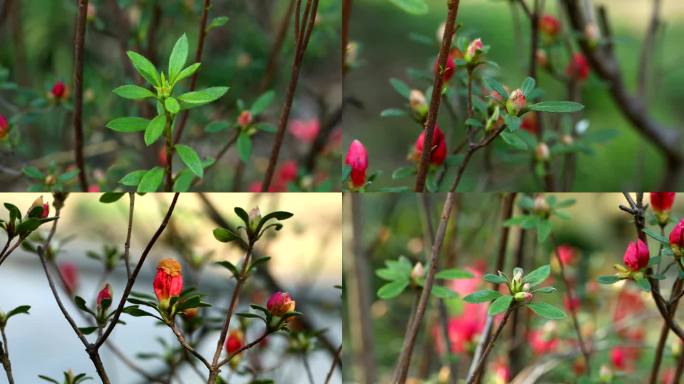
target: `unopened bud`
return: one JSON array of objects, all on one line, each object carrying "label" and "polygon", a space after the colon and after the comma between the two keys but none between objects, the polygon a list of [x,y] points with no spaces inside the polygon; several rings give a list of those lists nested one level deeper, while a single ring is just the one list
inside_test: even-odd
[{"label": "unopened bud", "polygon": [[529,292],[526,292],[522,291],[524,292],[519,292],[514,294],[514,298],[516,301],[523,302],[528,302],[532,300],[533,296],[533,294]]},{"label": "unopened bud", "polygon": [[544,162],[549,160],[550,158],[550,150],[547,144],[543,142],[540,142],[537,146],[535,152],[535,157],[537,161],[539,161]]},{"label": "unopened bud", "polygon": [[574,144],[574,138],[570,135],[566,134],[561,137],[561,142],[566,145],[570,145]]},{"label": "unopened bud", "polygon": [[426,101],[425,95],[420,90],[414,89],[410,91],[409,99],[409,103],[411,110],[415,112],[418,117],[422,120],[427,114],[428,107]]},{"label": "unopened bud", "polygon": [[548,215],[549,211],[550,208],[546,199],[543,195],[540,194],[535,197],[534,204],[534,209],[535,213],[542,215]]},{"label": "unopened bud", "polygon": [[608,365],[605,364],[600,367],[599,375],[599,379],[601,383],[611,383],[613,380],[614,375],[613,372]]},{"label": "unopened bud", "polygon": [[413,281],[418,281],[418,280],[423,278],[425,273],[425,272],[424,268],[421,262],[417,262],[414,266],[411,272],[410,276]]},{"label": "unopened bud", "polygon": [[526,107],[526,99],[524,94],[521,89],[516,89],[511,92],[507,101],[506,106],[508,112],[513,115],[518,116],[521,110]]},{"label": "unopened bud", "polygon": [[544,68],[548,66],[549,63],[548,58],[546,51],[542,49],[538,49],[536,52],[535,57],[536,61],[539,66]]},{"label": "unopened bud", "polygon": [[481,61],[482,55],[484,51],[484,46],[480,38],[477,38],[470,43],[467,48],[464,56],[464,60],[470,65],[476,65]]},{"label": "unopened bud", "polygon": [[250,111],[246,110],[241,112],[238,118],[238,125],[243,128],[247,127],[248,126],[252,123],[253,119],[253,117]]},{"label": "unopened bud", "polygon": [[53,175],[47,175],[44,181],[45,185],[50,186],[54,185],[55,184],[57,180],[55,176]]}]

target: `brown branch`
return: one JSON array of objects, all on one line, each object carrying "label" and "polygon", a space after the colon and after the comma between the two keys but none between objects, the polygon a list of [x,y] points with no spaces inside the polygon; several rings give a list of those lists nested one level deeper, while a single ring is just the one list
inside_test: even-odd
[{"label": "brown branch", "polygon": [[426,311],[432,288],[437,270],[438,258],[446,231],[448,220],[451,215],[451,211],[454,203],[455,196],[455,192],[449,192],[447,196],[443,207],[439,224],[432,247],[429,267],[420,296],[413,320],[407,333],[407,337],[404,339],[393,380],[393,384],[404,384],[408,373],[412,352],[421,323]]},{"label": "brown branch", "polygon": [[472,374],[469,375],[466,381],[467,384],[472,384],[479,376],[484,366],[486,359],[503,329],[507,321],[511,314],[516,308],[515,303],[507,309],[503,318],[490,341],[488,342],[486,347],[481,358],[477,362],[474,369],[472,370]]},{"label": "brown branch", "polygon": [[270,85],[274,78],[277,67],[277,63],[278,57],[282,49],[285,38],[287,34],[287,31],[291,21],[296,0],[291,0],[281,22],[276,37],[270,52],[267,66],[265,74],[261,84],[261,89],[266,90]]},{"label": "brown branch", "polygon": [[648,75],[650,69],[651,57],[655,49],[656,37],[660,23],[661,0],[653,0],[652,12],[650,21],[641,51],[638,75],[638,93],[646,100]]},{"label": "brown branch", "polygon": [[458,168],[456,177],[449,191],[455,191],[471,158],[478,150],[485,147],[491,143],[507,126],[503,125],[501,127],[488,136],[484,137],[481,142],[475,144],[471,142],[466,153],[463,161]]},{"label": "brown branch", "polygon": [[84,160],[83,149],[83,123],[82,119],[83,111],[83,78],[84,56],[84,48],[86,31],[88,0],[78,0],[78,13],[76,21],[76,29],[74,43],[74,60],[73,87],[75,92],[73,121],[75,142],[74,145],[74,153],[76,164],[79,170],[79,180],[81,191],[86,192],[88,189],[87,177]]},{"label": "brown branch", "polygon": [[[200,21],[199,28],[198,43],[195,55],[195,62],[201,62],[204,47],[207,33],[207,25],[208,13],[211,6],[211,0],[204,0],[203,12]],[[173,142],[175,145],[179,142],[188,119],[189,110],[185,110],[181,116],[180,119]],[[195,90],[198,74],[197,70],[192,76],[190,86],[188,92]]]},{"label": "brown branch", "polygon": [[[13,379],[11,363],[9,357],[9,351],[7,339],[4,326],[0,326],[0,333],[2,337],[2,340],[0,340],[0,359],[7,376],[9,384],[14,384],[14,379]],[[334,363],[333,366],[334,369]]]},{"label": "brown branch", "polygon": [[131,238],[133,223],[133,216],[135,200],[135,193],[130,192],[129,195],[129,214],[127,231],[126,240],[124,246],[124,254],[123,256],[125,264],[128,279],[131,275],[130,264],[130,250]]},{"label": "brown branch", "polygon": [[191,346],[187,342],[183,334],[178,328],[174,322],[167,323],[171,329],[181,345],[184,348],[203,363],[207,368],[207,369],[211,369],[211,364],[198,352]]},{"label": "brown branch", "polygon": [[[667,172],[660,187],[663,190],[674,189],[680,175],[683,157],[679,142],[680,135],[677,131],[660,124],[649,115],[641,95],[630,94],[624,83],[616,56],[612,50],[612,43],[608,43],[603,49],[594,49],[586,39],[580,38],[578,42],[585,56],[597,74],[607,83],[611,96],[624,116],[630,121],[637,131],[661,151],[667,162]],[[575,33],[581,35],[585,29],[587,24],[582,14],[581,7],[578,0],[569,0],[563,2]],[[604,27],[604,32],[610,32],[605,29],[608,25],[605,8],[599,7],[599,13]],[[610,40],[611,36],[607,34],[606,38]]]},{"label": "brown branch", "polygon": [[304,54],[313,30],[318,8],[319,0],[308,0],[305,9],[303,17],[300,22],[301,0],[297,0],[295,11],[295,28],[296,44],[295,55],[291,71],[290,81],[287,90],[285,102],[279,118],[279,124],[274,143],[269,160],[269,164],[262,183],[262,191],[268,191],[276,168],[281,147],[283,142],[288,121],[296,89]]},{"label": "brown branch", "polygon": [[334,355],[332,363],[327,375],[326,374],[325,384],[328,384],[332,378],[332,376],[335,370],[335,368],[338,362],[340,362],[341,353],[343,345],[344,344],[340,344],[339,348],[337,350],[336,354]]},{"label": "brown branch", "polygon": [[342,75],[344,76],[346,73],[348,68],[347,67],[346,56],[349,43],[349,26],[351,14],[352,6],[352,0],[343,0],[342,7],[341,39],[341,61]]},{"label": "brown branch", "polygon": [[236,350],[218,364],[218,367],[224,366],[230,362],[234,358],[244,351],[249,349],[262,342],[269,334],[268,332],[264,332],[260,337]]},{"label": "brown branch", "polygon": [[433,88],[430,105],[425,125],[425,136],[423,149],[418,167],[415,189],[416,192],[423,192],[425,188],[425,184],[427,176],[428,168],[432,152],[432,148],[435,128],[441,97],[443,82],[443,76],[441,71],[446,65],[455,29],[455,24],[457,16],[460,0],[449,0],[448,5],[448,12],[440,49],[438,57],[438,67],[434,74]]}]

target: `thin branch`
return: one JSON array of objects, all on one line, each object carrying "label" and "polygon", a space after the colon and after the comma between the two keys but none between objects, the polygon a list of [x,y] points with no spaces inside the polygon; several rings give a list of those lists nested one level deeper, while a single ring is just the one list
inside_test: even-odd
[{"label": "thin branch", "polygon": [[264,332],[260,337],[245,345],[240,348],[232,353],[227,357],[223,360],[218,363],[218,368],[219,368],[227,364],[237,356],[243,352],[249,349],[262,342],[269,334],[268,332]]},{"label": "thin branch", "polygon": [[346,58],[349,40],[349,28],[352,6],[352,0],[343,0],[342,7],[341,46],[341,61],[342,75],[344,76],[347,71],[347,63]]},{"label": "thin branch", "polygon": [[343,344],[340,344],[339,348],[338,348],[336,353],[333,357],[333,360],[330,368],[326,376],[325,382],[323,383],[328,384],[329,384],[330,381],[335,370],[336,364],[340,361],[340,357],[342,349]]},{"label": "thin branch", "polygon": [[443,207],[439,224],[432,247],[432,251],[430,260],[430,264],[413,320],[407,333],[407,337],[404,340],[393,381],[394,384],[404,384],[408,373],[412,352],[420,326],[426,310],[437,270],[438,258],[445,235],[449,217],[451,216],[451,211],[454,204],[455,196],[455,192],[449,192],[447,196]]},{"label": "thin branch", "polygon": [[651,57],[655,49],[656,37],[660,22],[661,0],[652,0],[653,3],[651,17],[642,48],[640,58],[640,62],[638,74],[638,94],[645,98],[647,94],[647,88],[648,74],[650,69]]},{"label": "thin branch", "polygon": [[14,384],[14,379],[13,379],[11,363],[9,357],[9,348],[4,326],[0,326],[0,331],[2,338],[0,342],[0,359],[7,376],[8,380],[8,384]]},{"label": "thin branch", "polygon": [[[472,384],[479,375],[483,368],[487,357],[491,351],[498,337],[502,331],[507,321],[511,314],[516,308],[515,304],[510,306],[506,311],[504,316],[502,320],[499,324],[493,336],[487,344],[481,358],[477,362],[474,369],[472,370],[472,374],[469,375],[466,381],[467,384]],[[473,360],[474,363],[477,360]]]},{"label": "thin branch", "polygon": [[296,0],[290,0],[287,10],[282,19],[274,42],[269,55],[267,67],[261,85],[261,90],[266,90],[270,85],[274,78],[277,67],[277,63],[278,57],[282,49],[285,38],[287,34],[287,31],[291,21]]},{"label": "thin branch", "polygon": [[84,48],[86,31],[88,0],[78,0],[78,13],[76,23],[76,30],[74,44],[74,61],[73,84],[75,94],[74,103],[74,112],[73,117],[75,144],[74,145],[74,152],[76,164],[79,170],[79,181],[81,189],[85,193],[88,189],[87,176],[85,167],[83,151],[83,123],[82,119],[83,109],[83,78],[84,56]]},{"label": "thin branch", "polygon": [[501,127],[488,136],[484,137],[481,142],[477,143],[478,144],[470,143],[470,144],[462,162],[458,168],[456,177],[449,191],[455,191],[471,158],[478,150],[485,147],[491,143],[507,126],[503,125]]},{"label": "thin branch", "polygon": [[455,29],[455,24],[457,16],[460,0],[449,0],[448,5],[448,12],[438,58],[437,69],[434,74],[433,87],[430,105],[425,125],[425,137],[423,149],[418,167],[415,189],[416,192],[424,192],[429,163],[431,157],[435,127],[437,120],[437,116],[441,99],[441,95],[443,83],[443,77],[441,71],[446,65]]},{"label": "thin branch", "polygon": [[19,245],[23,242],[24,238],[20,238],[8,249],[9,243],[10,245],[10,240],[8,239],[4,249],[3,248],[3,253],[0,253],[0,266],[6,260],[13,251],[17,249]]},{"label": "thin branch", "polygon": [[124,246],[124,256],[123,254],[127,274],[127,278],[131,279],[130,278],[131,274],[130,265],[130,250],[131,238],[133,223],[133,219],[135,199],[135,193],[130,192],[129,195],[129,214],[127,231],[126,240]]},{"label": "thin branch", "polygon": [[169,326],[178,340],[182,347],[189,352],[203,363],[207,368],[207,369],[211,369],[211,364],[198,352],[191,346],[187,342],[183,334],[178,328],[175,323],[171,322]]},{"label": "thin branch", "polygon": [[262,191],[268,191],[276,168],[281,147],[283,142],[288,121],[299,77],[303,57],[311,35],[316,17],[318,8],[319,0],[307,0],[304,16],[300,21],[301,0],[297,0],[295,11],[295,26],[296,44],[295,55],[291,71],[290,81],[287,89],[285,102],[280,115],[278,130],[276,134],[275,141],[271,151],[268,167],[262,183]]},{"label": "thin branch", "polygon": [[[201,17],[199,26],[198,43],[195,55],[195,62],[201,62],[207,31],[207,22],[209,9],[211,8],[211,0],[204,0],[203,12]],[[173,142],[175,145],[179,142],[187,122],[189,110],[185,110],[181,116],[180,119]],[[195,72],[192,76],[189,91],[194,91],[197,80],[198,72]]]}]

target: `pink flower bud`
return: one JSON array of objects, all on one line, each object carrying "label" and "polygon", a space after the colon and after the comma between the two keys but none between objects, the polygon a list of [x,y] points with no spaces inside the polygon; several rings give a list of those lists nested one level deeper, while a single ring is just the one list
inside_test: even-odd
[{"label": "pink flower bud", "polygon": [[539,161],[543,161],[541,162],[548,161],[550,158],[550,150],[547,144],[543,142],[539,142],[537,146],[535,152],[535,158]]},{"label": "pink flower bud", "polygon": [[9,132],[9,124],[7,120],[4,115],[0,114],[0,140],[6,138]]},{"label": "pink flower bud", "polygon": [[[432,149],[430,159],[430,163],[437,166],[441,165],[445,160],[447,156],[447,149],[444,135],[438,125],[435,124]],[[425,134],[424,130],[419,136],[415,144],[413,157],[417,162],[421,158],[424,146]]]},{"label": "pink flower bud", "polygon": [[291,298],[289,294],[285,292],[278,291],[273,294],[269,299],[267,303],[267,308],[270,313],[275,316],[281,316],[286,313],[291,312],[295,310],[295,301]]},{"label": "pink flower bud", "polygon": [[624,263],[627,268],[632,271],[638,271],[644,268],[648,265],[649,259],[649,251],[647,246],[641,239],[630,243],[627,248],[623,257]]},{"label": "pink flower bud", "polygon": [[68,90],[65,84],[61,81],[57,81],[52,87],[50,92],[52,97],[57,100],[61,100],[66,98],[68,94]]},{"label": "pink flower bud", "polygon": [[112,290],[110,284],[106,284],[104,288],[98,292],[96,303],[98,310],[105,310],[110,307],[112,300]]},{"label": "pink flower bud", "polygon": [[579,297],[573,296],[572,300],[571,298],[570,300],[567,296],[564,296],[564,307],[569,311],[573,312],[577,311],[580,307],[580,302]]},{"label": "pink flower bud", "polygon": [[465,61],[470,64],[477,64],[479,61],[483,52],[484,46],[480,38],[477,38],[470,43],[467,48],[464,57]]},{"label": "pink flower bud", "polygon": [[673,205],[675,197],[675,192],[650,192],[650,200],[651,206],[655,212],[669,212]]},{"label": "pink flower bud", "polygon": [[79,282],[79,277],[78,270],[76,264],[69,262],[65,262],[60,264],[58,268],[61,276],[65,291],[70,295],[74,295],[74,294],[78,288]]},{"label": "pink flower bud", "polygon": [[316,118],[308,120],[294,120],[290,122],[289,132],[297,139],[304,143],[313,143],[318,135],[320,131],[320,121]]},{"label": "pink flower bud", "polygon": [[42,207],[42,210],[39,216],[41,218],[47,218],[49,215],[49,204],[44,202],[43,197],[41,196],[35,200],[34,201],[30,207],[27,213],[31,213],[34,209],[38,207]]},{"label": "pink flower bud", "polygon": [[554,16],[549,14],[544,14],[539,20],[539,28],[542,33],[547,37],[552,39],[556,37],[560,31],[561,27],[560,21]]},{"label": "pink flower bud", "polygon": [[440,74],[441,72],[442,78],[444,83],[447,83],[453,76],[455,72],[456,68],[455,62],[453,57],[451,53],[447,57],[446,63],[444,68],[440,68],[439,63],[439,58],[437,58],[435,62],[434,69],[435,74]]},{"label": "pink flower bud", "polygon": [[100,192],[100,188],[99,185],[95,184],[93,184],[88,187],[88,192],[92,192],[90,193],[96,192],[94,193]]},{"label": "pink flower bud", "polygon": [[512,91],[506,104],[507,111],[512,114],[517,116],[522,109],[526,107],[526,99],[524,94],[521,89],[516,89]]},{"label": "pink flower bud", "polygon": [[517,301],[521,301],[528,302],[532,300],[533,296],[533,294],[529,292],[522,291],[514,294],[514,299]]},{"label": "pink flower bud", "polygon": [[548,56],[545,50],[543,49],[538,49],[535,54],[535,59],[538,65],[543,68],[547,67],[549,63]]},{"label": "pink flower bud", "polygon": [[684,252],[684,219],[681,219],[675,226],[670,233],[669,240],[670,246],[674,254],[677,258],[681,257]]},{"label": "pink flower bud", "polygon": [[234,329],[230,331],[225,344],[225,349],[228,354],[231,355],[235,353],[241,349],[244,345],[244,337],[243,333],[239,330]]},{"label": "pink flower bud", "polygon": [[566,75],[576,80],[583,81],[588,77],[590,70],[589,64],[585,57],[580,53],[575,53],[568,64],[566,68]]},{"label": "pink flower bud", "polygon": [[566,245],[559,245],[556,249],[557,254],[560,261],[564,266],[570,265],[574,262],[576,254],[575,255],[575,250],[572,246]]},{"label": "pink flower bud", "polygon": [[179,262],[172,258],[165,258],[160,261],[157,267],[157,272],[153,282],[154,291],[162,309],[167,309],[171,298],[179,296],[183,288],[183,282],[182,269]]},{"label": "pink flower bud", "polygon": [[344,162],[351,167],[350,181],[353,188],[361,188],[366,182],[366,173],[368,166],[368,154],[366,149],[362,143],[357,140],[353,140],[349,148]]},{"label": "pink flower bud", "polygon": [[253,119],[251,112],[249,110],[245,110],[240,113],[237,120],[238,124],[238,125],[244,128],[248,126],[252,123]]},{"label": "pink flower bud", "polygon": [[533,112],[524,115],[521,124],[521,128],[526,131],[534,135],[536,135],[539,131],[538,121],[537,118],[537,114]]},{"label": "pink flower bud", "polygon": [[158,154],[158,158],[159,164],[163,167],[165,167],[167,164],[167,157],[166,148],[162,146]]}]

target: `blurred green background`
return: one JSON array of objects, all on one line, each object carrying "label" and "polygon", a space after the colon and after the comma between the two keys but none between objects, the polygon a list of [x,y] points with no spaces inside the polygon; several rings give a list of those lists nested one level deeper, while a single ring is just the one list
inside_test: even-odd
[{"label": "blurred green background", "polygon": [[[345,114],[344,127],[344,149],[354,139],[362,140],[369,152],[369,171],[383,171],[370,190],[388,186],[413,185],[413,177],[392,181],[391,174],[396,168],[412,165],[406,158],[420,131],[420,126],[407,117],[379,117],[385,108],[403,108],[407,102],[391,88],[388,79],[397,77],[414,88],[425,90],[432,80],[410,78],[408,68],[430,71],[438,51],[437,30],[446,17],[445,0],[428,0],[429,14],[420,16],[408,14],[386,0],[356,0],[352,12],[349,40],[359,42],[359,66],[348,73],[345,79],[345,96],[360,99],[363,108],[348,107]],[[618,135],[607,142],[594,146],[594,155],[580,154],[573,191],[606,191],[657,188],[663,177],[664,162],[658,151],[638,134],[617,109],[601,80],[592,73],[582,89],[582,102],[587,106],[581,117],[590,121],[588,133],[599,135],[605,131],[614,131]],[[487,57],[499,64],[498,76],[503,83],[514,87],[526,77],[529,52],[529,21],[519,12],[523,46],[516,46],[510,1],[504,0],[473,0],[460,2],[457,21],[463,26],[457,36],[481,37],[491,48]],[[656,121],[675,128],[680,127],[683,116],[681,106],[684,101],[684,71],[681,66],[681,37],[684,32],[684,3],[677,0],[663,0],[662,6],[663,27],[653,59],[648,92],[643,97]],[[652,2],[647,0],[600,0],[592,3],[606,5],[616,38],[616,50],[627,86],[635,91],[642,42],[650,16]],[[494,172],[487,185],[479,184],[483,165],[482,150],[469,165],[459,189],[464,191],[477,190],[540,190],[542,186],[529,169],[529,161],[512,166],[494,161]],[[545,91],[545,100],[564,100],[566,92],[563,85],[542,71],[537,82]],[[445,132],[454,124],[442,106],[438,122]],[[546,12],[562,17],[557,1],[546,1]],[[417,42],[410,34],[422,35],[432,41],[431,45]],[[453,149],[463,136],[459,132],[447,146]],[[453,166],[442,188],[452,181],[455,174]],[[496,149],[506,148],[501,140],[497,140]],[[562,170],[562,164],[556,160],[553,169]],[[463,132],[462,122],[455,128]],[[560,63],[561,71],[566,63]]]}]

